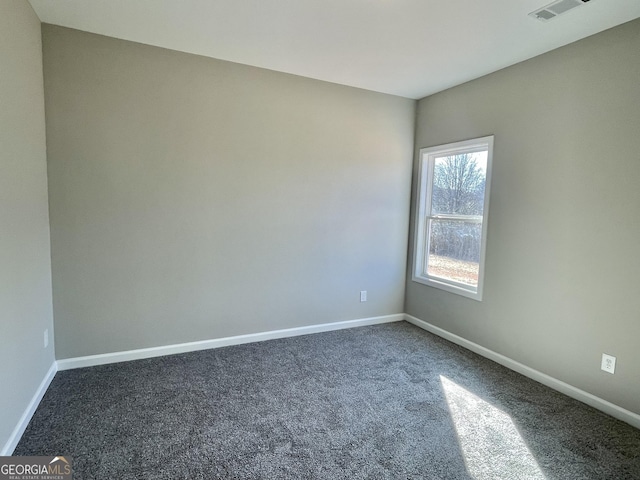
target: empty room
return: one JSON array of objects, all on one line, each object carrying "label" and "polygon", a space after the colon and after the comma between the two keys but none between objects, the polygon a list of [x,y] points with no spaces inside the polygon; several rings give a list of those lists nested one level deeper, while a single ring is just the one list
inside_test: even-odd
[{"label": "empty room", "polygon": [[594,479],[640,479],[640,3],[636,0],[448,0],[0,0],[0,384],[0,479]]}]

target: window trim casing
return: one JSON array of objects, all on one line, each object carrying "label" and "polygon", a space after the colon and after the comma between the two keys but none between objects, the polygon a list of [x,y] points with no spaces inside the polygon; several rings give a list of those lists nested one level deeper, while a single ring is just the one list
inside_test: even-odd
[{"label": "window trim casing", "polygon": [[[419,164],[417,185],[414,241],[412,273],[412,281],[419,283],[482,302],[483,294],[489,206],[494,140],[494,134],[462,141],[422,148],[419,151],[418,160]],[[487,161],[484,202],[483,207],[478,284],[477,288],[458,282],[424,274],[422,267],[425,263],[425,255],[429,242],[427,229],[429,223],[427,217],[440,217],[444,219],[455,217],[455,215],[441,215],[435,216],[427,215],[431,210],[435,156],[440,157],[449,154],[470,153],[474,151],[487,151]]]}]

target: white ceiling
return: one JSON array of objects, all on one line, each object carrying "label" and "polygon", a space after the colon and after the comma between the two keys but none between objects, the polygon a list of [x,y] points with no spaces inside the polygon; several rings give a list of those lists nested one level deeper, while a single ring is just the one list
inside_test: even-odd
[{"label": "white ceiling", "polygon": [[43,22],[152,45],[411,98],[420,98],[489,73],[633,19],[640,17],[640,0],[593,0],[546,23],[531,18],[527,14],[547,4],[551,0],[29,0]]}]

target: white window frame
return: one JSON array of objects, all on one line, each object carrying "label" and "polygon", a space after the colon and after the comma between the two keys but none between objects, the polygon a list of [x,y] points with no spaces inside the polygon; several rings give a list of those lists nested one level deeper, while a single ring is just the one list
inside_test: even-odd
[{"label": "white window frame", "polygon": [[[415,236],[412,277],[413,281],[467,297],[478,301],[482,301],[484,279],[487,232],[494,137],[494,135],[419,149],[419,171],[416,201]],[[482,224],[478,283],[476,287],[444,278],[428,275],[425,267],[428,256],[430,236],[429,231],[430,220],[435,219],[468,220],[471,216],[445,215],[430,215],[433,186],[435,159],[443,156],[477,152],[487,150],[487,164],[483,215],[477,218]]]}]

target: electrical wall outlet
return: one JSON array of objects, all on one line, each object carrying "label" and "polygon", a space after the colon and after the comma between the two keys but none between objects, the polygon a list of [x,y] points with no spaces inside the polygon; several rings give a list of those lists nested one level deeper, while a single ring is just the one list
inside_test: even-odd
[{"label": "electrical wall outlet", "polygon": [[360,291],[360,302],[366,302],[367,300],[367,291]]},{"label": "electrical wall outlet", "polygon": [[613,374],[615,373],[616,357],[603,353],[602,357],[601,368],[604,371]]},{"label": "electrical wall outlet", "polygon": [[49,334],[48,329],[45,329],[44,332],[44,348],[47,348],[49,343]]}]

